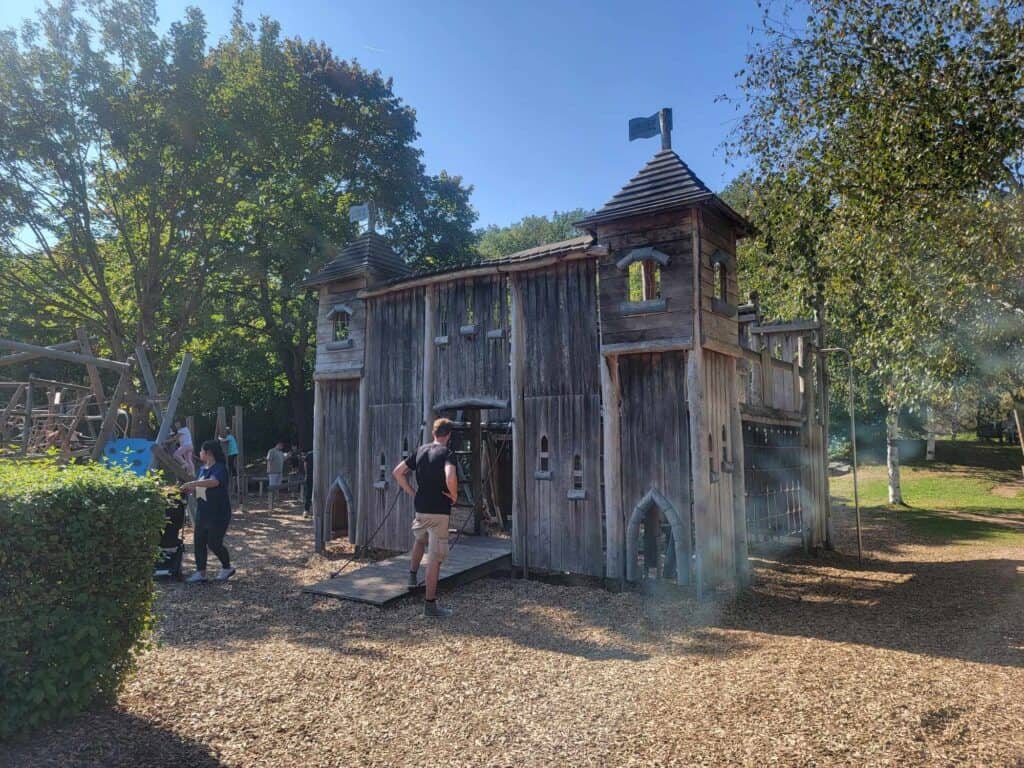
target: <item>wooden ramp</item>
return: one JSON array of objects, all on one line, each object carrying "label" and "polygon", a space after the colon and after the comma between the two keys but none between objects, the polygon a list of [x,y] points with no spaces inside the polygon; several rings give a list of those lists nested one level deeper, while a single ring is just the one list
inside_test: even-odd
[{"label": "wooden ramp", "polygon": [[[376,605],[384,606],[408,594],[407,582],[410,559],[409,552],[401,555],[370,563],[305,588],[303,592]],[[439,586],[454,585],[477,579],[494,571],[511,566],[511,541],[507,539],[463,536],[451,549],[441,568]],[[421,583],[424,577],[425,567],[421,565],[419,575]]]}]

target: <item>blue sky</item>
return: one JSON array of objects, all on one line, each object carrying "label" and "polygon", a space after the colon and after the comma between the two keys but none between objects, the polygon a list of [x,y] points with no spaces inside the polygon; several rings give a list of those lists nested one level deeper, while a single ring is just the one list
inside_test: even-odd
[{"label": "blue sky", "polygon": [[[627,120],[670,105],[674,111],[673,148],[712,189],[720,190],[740,169],[727,163],[720,146],[736,122],[734,106],[714,101],[719,94],[736,94],[734,73],[741,68],[760,17],[754,0],[720,0],[716,3],[636,1],[526,0],[521,2],[374,0],[246,0],[245,16],[252,21],[264,13],[280,21],[284,35],[323,40],[338,54],[393,77],[395,92],[416,110],[427,169],[459,174],[475,188],[472,200],[480,215],[479,225],[507,224],[526,215],[601,205],[635,173],[660,146],[658,138],[627,142]],[[231,0],[158,0],[162,26],[182,16],[185,5],[198,4],[207,16],[211,41],[225,33],[231,14]],[[43,4],[40,0],[0,0],[0,26],[11,26]]]}]

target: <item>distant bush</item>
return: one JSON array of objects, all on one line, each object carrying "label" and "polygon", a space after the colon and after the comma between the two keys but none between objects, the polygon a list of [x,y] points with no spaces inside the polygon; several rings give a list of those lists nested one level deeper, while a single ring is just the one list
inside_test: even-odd
[{"label": "distant bush", "polygon": [[59,467],[50,462],[0,463],[0,740],[33,728],[47,721],[74,716],[95,700],[113,700],[151,626],[153,595],[152,573],[164,517],[165,502],[156,481],[96,465]]},{"label": "distant bush", "polygon": [[852,455],[852,449],[850,440],[844,436],[836,435],[829,436],[828,453],[829,460],[838,461],[849,460]]}]

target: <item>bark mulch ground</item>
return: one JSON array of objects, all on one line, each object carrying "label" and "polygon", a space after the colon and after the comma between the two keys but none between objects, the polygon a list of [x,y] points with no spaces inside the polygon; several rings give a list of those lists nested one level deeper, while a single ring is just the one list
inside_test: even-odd
[{"label": "bark mulch ground", "polygon": [[[457,614],[444,624],[424,619],[412,598],[386,610],[303,595],[300,587],[326,576],[346,554],[341,545],[327,558],[311,557],[309,525],[293,512],[237,514],[228,538],[240,571],[233,582],[197,586],[161,585],[158,647],[144,654],[114,709],[100,710],[0,750],[0,766],[194,767],[517,766],[868,766],[963,765],[1024,767],[1024,550],[1004,543],[951,544],[916,538],[889,515],[867,518],[865,563],[836,551],[815,557],[762,555],[755,559],[755,584],[748,593],[701,604],[669,587],[647,595],[491,578],[444,595]],[[840,552],[854,552],[847,521],[841,521]]]}]

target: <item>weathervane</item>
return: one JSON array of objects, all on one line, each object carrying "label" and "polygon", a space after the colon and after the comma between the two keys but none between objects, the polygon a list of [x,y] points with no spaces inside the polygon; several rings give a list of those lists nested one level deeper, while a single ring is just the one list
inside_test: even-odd
[{"label": "weathervane", "polygon": [[641,138],[648,138],[660,134],[662,138],[662,150],[671,150],[672,108],[663,108],[657,113],[649,117],[634,118],[629,120],[629,141]]},{"label": "weathervane", "polygon": [[375,232],[376,218],[376,207],[373,201],[371,200],[365,203],[351,206],[349,212],[349,216],[350,222],[356,222],[360,223],[365,221],[367,227],[366,232]]}]

